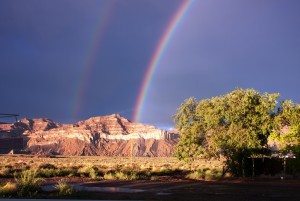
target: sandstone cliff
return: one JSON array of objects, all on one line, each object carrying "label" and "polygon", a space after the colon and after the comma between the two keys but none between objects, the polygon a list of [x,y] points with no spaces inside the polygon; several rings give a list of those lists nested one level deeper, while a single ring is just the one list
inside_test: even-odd
[{"label": "sandstone cliff", "polygon": [[[89,155],[112,156],[170,156],[174,150],[174,146],[177,142],[179,137],[178,134],[155,128],[154,126],[145,125],[138,123],[133,123],[117,114],[107,116],[95,117],[73,124],[62,124],[54,122],[52,120],[43,118],[39,119],[22,119],[17,123],[9,125],[5,125],[5,130],[10,129],[18,132],[24,140],[24,151],[34,154],[48,154],[71,155]],[[0,129],[1,132],[1,124]]]}]

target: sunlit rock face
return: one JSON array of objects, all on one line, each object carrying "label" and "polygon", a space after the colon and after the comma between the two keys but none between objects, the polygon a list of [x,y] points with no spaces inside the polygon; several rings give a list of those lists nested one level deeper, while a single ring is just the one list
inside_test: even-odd
[{"label": "sunlit rock face", "polygon": [[156,127],[137,123],[133,123],[117,114],[107,116],[95,117],[73,124],[62,124],[53,122],[52,120],[43,118],[39,119],[23,119],[16,123],[11,125],[11,128],[18,129],[20,134],[23,138],[25,143],[24,150],[33,154],[48,154],[71,155],[89,155],[112,156],[171,156],[174,149],[174,145],[178,142],[179,138],[178,134],[155,128]]}]

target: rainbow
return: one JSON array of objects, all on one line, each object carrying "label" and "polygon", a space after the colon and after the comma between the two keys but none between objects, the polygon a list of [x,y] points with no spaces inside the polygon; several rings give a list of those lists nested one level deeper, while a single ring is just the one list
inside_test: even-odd
[{"label": "rainbow", "polygon": [[186,13],[192,2],[192,0],[184,0],[182,4],[179,7],[174,16],[169,23],[164,33],[160,39],[158,43],[154,53],[147,68],[139,93],[136,103],[133,116],[133,120],[134,122],[138,122],[142,113],[143,106],[151,81],[151,79],[162,57],[163,53],[171,39],[174,33],[185,13]]},{"label": "rainbow", "polygon": [[80,76],[79,80],[78,85],[75,89],[74,103],[71,106],[71,115],[72,119],[77,119],[81,111],[82,107],[84,101],[85,93],[87,90],[89,78],[92,72],[94,65],[93,66],[97,53],[97,51],[103,38],[113,12],[114,5],[115,5],[114,1],[108,1],[101,10],[104,12],[101,12],[97,21],[95,31],[94,30],[91,39],[91,41],[87,49],[89,50],[87,53],[86,58],[83,63],[83,67]]}]

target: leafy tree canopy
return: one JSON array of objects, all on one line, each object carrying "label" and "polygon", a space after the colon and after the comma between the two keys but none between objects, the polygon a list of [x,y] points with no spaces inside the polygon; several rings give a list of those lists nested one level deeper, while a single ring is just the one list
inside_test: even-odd
[{"label": "leafy tree canopy", "polygon": [[198,157],[202,154],[208,157],[219,157],[221,153],[229,160],[227,161],[234,163],[247,157],[256,153],[262,153],[267,147],[267,140],[274,127],[273,121],[275,114],[275,110],[279,94],[270,94],[266,93],[262,94],[253,89],[248,89],[244,90],[239,88],[225,95],[199,101],[194,98],[190,98],[184,101],[178,109],[178,113],[173,117],[176,123],[176,127],[181,133],[181,137],[180,141],[177,145],[175,154],[179,159],[188,160],[192,160]]},{"label": "leafy tree canopy", "polygon": [[278,112],[275,118],[274,119],[275,124],[274,129],[270,136],[269,137],[269,141],[273,141],[274,144],[276,144],[277,148],[281,151],[286,153],[291,151],[296,154],[300,155],[300,105],[292,102],[291,100],[286,100],[282,102],[281,103]]}]

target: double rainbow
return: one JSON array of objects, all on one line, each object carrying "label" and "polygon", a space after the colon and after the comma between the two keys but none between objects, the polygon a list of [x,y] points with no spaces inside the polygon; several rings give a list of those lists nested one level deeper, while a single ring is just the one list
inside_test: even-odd
[{"label": "double rainbow", "polygon": [[[134,108],[133,121],[138,122],[141,116],[143,107],[151,81],[151,79],[159,63],[164,51],[165,50],[181,20],[188,9],[192,3],[193,0],[182,0],[182,2],[172,18],[169,23],[167,27],[159,41],[151,58],[141,86],[139,92],[137,100]],[[81,111],[84,100],[85,94],[86,89],[87,91],[88,82],[93,66],[97,54],[97,50],[106,30],[109,20],[111,17],[115,5],[114,1],[108,1],[108,2],[103,9],[105,11],[99,15],[99,19],[94,33],[91,41],[89,51],[84,62],[83,68],[81,73],[80,82],[76,88],[76,92],[73,104],[71,109],[72,113],[71,115],[73,119],[78,118],[79,114]]]}]

